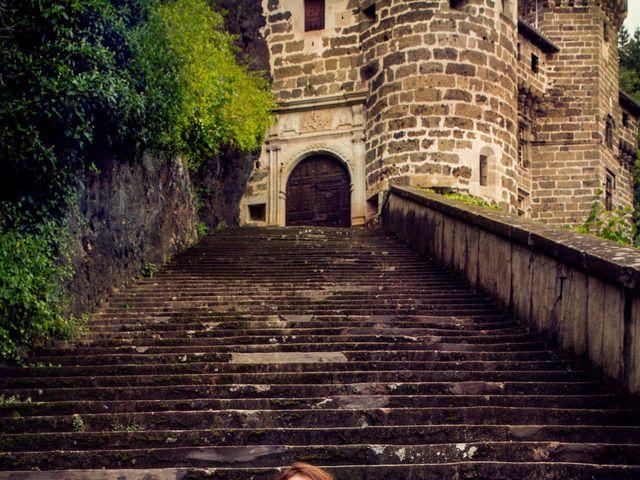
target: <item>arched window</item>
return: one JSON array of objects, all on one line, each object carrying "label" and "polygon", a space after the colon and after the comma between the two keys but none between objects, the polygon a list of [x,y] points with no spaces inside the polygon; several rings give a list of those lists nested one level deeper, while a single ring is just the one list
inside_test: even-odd
[{"label": "arched window", "polygon": [[479,182],[481,186],[488,186],[488,179],[489,159],[487,155],[481,154],[479,160]]},{"label": "arched window", "polygon": [[305,31],[323,30],[325,27],[325,0],[304,0],[305,22]]}]

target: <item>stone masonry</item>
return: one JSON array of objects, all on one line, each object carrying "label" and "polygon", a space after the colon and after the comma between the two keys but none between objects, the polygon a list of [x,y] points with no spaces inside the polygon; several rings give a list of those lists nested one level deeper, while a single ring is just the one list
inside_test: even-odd
[{"label": "stone masonry", "polygon": [[271,128],[241,204],[241,223],[261,225],[286,225],[288,181],[298,165],[310,156],[324,155],[347,167],[350,176],[351,224],[362,224],[378,213],[380,195],[391,186],[448,187],[490,200],[524,216],[558,224],[583,222],[594,199],[599,195],[610,208],[632,204],[631,166],[635,160],[635,134],[640,106],[618,89],[617,33],[627,12],[625,0],[375,0],[262,0],[267,21],[263,33],[269,47],[273,91],[278,101],[275,125]]}]

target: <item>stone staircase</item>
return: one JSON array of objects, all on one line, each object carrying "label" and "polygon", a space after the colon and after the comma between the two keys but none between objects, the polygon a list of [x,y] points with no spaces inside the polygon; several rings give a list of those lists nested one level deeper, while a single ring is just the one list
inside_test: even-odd
[{"label": "stone staircase", "polygon": [[37,351],[28,368],[0,368],[1,407],[0,479],[157,479],[273,479],[276,469],[300,459],[329,469],[339,480],[388,479],[640,479],[640,425],[637,414],[575,364],[564,360],[452,274],[416,254],[401,241],[382,232],[353,229],[290,228],[286,229],[237,229],[214,235],[181,255],[151,279],[136,281],[91,318],[89,332],[79,344],[59,344]]}]

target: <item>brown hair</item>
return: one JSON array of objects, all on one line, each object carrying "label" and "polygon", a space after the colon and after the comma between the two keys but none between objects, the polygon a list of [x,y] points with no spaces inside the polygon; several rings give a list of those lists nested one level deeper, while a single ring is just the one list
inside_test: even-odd
[{"label": "brown hair", "polygon": [[288,480],[296,474],[303,475],[312,480],[334,480],[330,474],[319,468],[305,463],[296,462],[277,477],[277,480]]}]

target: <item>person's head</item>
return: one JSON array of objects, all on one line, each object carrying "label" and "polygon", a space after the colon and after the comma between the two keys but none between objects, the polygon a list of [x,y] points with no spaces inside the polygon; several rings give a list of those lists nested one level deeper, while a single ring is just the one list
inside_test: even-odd
[{"label": "person's head", "polygon": [[331,475],[319,468],[305,463],[297,462],[280,474],[277,478],[277,480],[334,480]]}]

